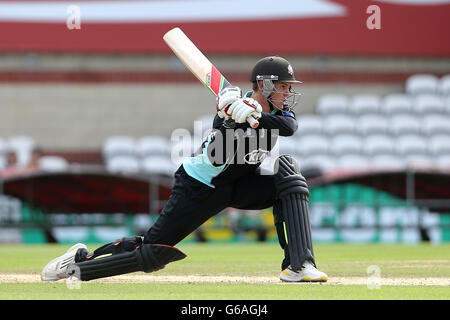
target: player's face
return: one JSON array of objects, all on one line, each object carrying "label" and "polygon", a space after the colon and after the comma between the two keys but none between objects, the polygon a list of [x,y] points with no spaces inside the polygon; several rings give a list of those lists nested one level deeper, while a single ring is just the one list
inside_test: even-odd
[{"label": "player's face", "polygon": [[275,87],[271,97],[272,104],[278,109],[282,109],[286,102],[286,100],[291,94],[291,84],[287,82],[275,82],[274,85]]}]

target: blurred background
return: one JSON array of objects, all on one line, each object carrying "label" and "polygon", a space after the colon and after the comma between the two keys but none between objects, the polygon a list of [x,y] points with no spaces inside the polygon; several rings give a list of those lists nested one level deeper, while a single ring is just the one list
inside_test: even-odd
[{"label": "blurred background", "polygon": [[[240,86],[244,92],[250,89],[249,74],[256,61],[267,55],[280,55],[289,60],[302,84],[298,89],[303,94],[295,110],[300,128],[294,137],[279,139],[279,153],[288,153],[297,158],[310,187],[310,209],[313,239],[317,242],[409,243],[450,241],[450,44],[447,37],[450,26],[450,0],[369,0],[352,1],[334,0],[236,1],[232,0],[150,1],[0,1],[0,242],[12,243],[79,242],[109,242],[121,237],[143,233],[152,225],[170,195],[173,175],[182,160],[176,156],[181,149],[194,150],[211,124],[215,109],[215,99],[179,61],[161,39],[164,33],[176,26],[180,27],[231,83]],[[198,242],[277,241],[271,208],[261,211],[241,211],[229,208],[210,220],[184,241]],[[179,140],[180,133],[192,138]]]}]

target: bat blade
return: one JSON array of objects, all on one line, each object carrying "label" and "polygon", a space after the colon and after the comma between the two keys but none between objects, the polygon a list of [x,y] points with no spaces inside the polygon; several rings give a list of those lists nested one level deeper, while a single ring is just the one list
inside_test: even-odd
[{"label": "bat blade", "polygon": [[[195,76],[202,84],[204,84],[216,97],[222,89],[231,85],[220,72],[186,35],[180,28],[176,27],[167,32],[163,37],[163,39],[179,59]],[[254,129],[260,124],[255,118],[250,117],[246,120]]]}]

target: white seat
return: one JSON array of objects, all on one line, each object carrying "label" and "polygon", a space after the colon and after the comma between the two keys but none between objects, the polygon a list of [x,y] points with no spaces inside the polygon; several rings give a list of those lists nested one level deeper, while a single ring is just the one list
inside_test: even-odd
[{"label": "white seat", "polygon": [[166,156],[170,155],[171,145],[171,141],[167,138],[163,136],[145,136],[138,139],[136,146],[137,153],[140,157],[144,157],[152,155],[159,155]]},{"label": "white seat", "polygon": [[450,74],[448,74],[440,78],[438,87],[438,91],[441,95],[446,96],[450,96]]},{"label": "white seat", "polygon": [[122,173],[129,174],[138,173],[140,170],[140,163],[138,158],[134,156],[121,155],[115,156],[107,159],[106,166],[107,171],[114,173]]},{"label": "white seat", "polygon": [[435,134],[429,138],[429,149],[430,153],[436,156],[438,156],[444,154],[450,154],[450,134]]},{"label": "white seat", "polygon": [[424,115],[423,119],[422,120],[422,129],[424,133],[431,136],[436,134],[447,133],[445,134],[450,134],[450,115],[441,115],[431,114],[429,115]]},{"label": "white seat", "polygon": [[298,144],[299,152],[302,155],[310,156],[316,154],[324,154],[328,153],[330,145],[328,137],[321,135],[306,135],[304,136],[300,136],[298,140]]},{"label": "white seat", "polygon": [[301,154],[300,149],[300,145],[299,138],[296,139],[291,137],[278,137],[278,142],[277,140],[278,146],[278,150],[280,154],[298,155]]},{"label": "white seat", "polygon": [[355,133],[356,123],[356,118],[346,115],[328,115],[324,120],[324,132],[329,135],[334,135],[342,133]]},{"label": "white seat", "polygon": [[374,114],[379,113],[380,109],[381,100],[378,95],[364,94],[354,96],[350,103],[349,108],[350,112],[352,112],[357,115],[366,114]]},{"label": "white seat", "polygon": [[384,134],[373,134],[368,136],[364,139],[362,149],[363,153],[369,156],[384,154],[391,154],[395,153],[395,143],[391,136]]},{"label": "white seat", "polygon": [[337,155],[354,154],[359,154],[362,149],[362,140],[359,136],[350,134],[340,134],[331,138],[330,143],[330,150],[333,154]]},{"label": "white seat", "polygon": [[21,167],[28,165],[31,159],[32,150],[36,147],[36,143],[34,139],[28,136],[13,136],[8,139],[8,144],[9,148],[16,152],[17,158],[17,166]]},{"label": "white seat", "polygon": [[434,160],[430,155],[424,154],[409,154],[405,156],[406,165],[410,166],[414,166],[429,167],[433,167],[434,161]]},{"label": "white seat", "polygon": [[168,175],[172,175],[175,171],[176,169],[176,165],[172,162],[170,158],[161,156],[149,156],[142,160],[141,165],[142,170],[147,173],[158,174]]},{"label": "white seat", "polygon": [[439,155],[435,157],[434,162],[436,166],[443,169],[450,170],[450,154],[446,154],[442,155]]},{"label": "white seat", "polygon": [[389,132],[389,124],[387,119],[384,115],[378,114],[362,114],[357,120],[356,132],[361,135],[365,136],[373,134],[385,134]]},{"label": "white seat", "polygon": [[390,128],[390,132],[395,135],[400,135],[408,133],[412,133],[416,134],[420,133],[422,130],[421,124],[422,125],[420,118],[415,115],[411,114],[399,114],[393,115],[390,119],[389,124]]},{"label": "white seat", "polygon": [[347,96],[340,94],[325,94],[319,98],[316,106],[316,110],[317,114],[321,115],[340,114],[344,114],[348,112],[349,100]]},{"label": "white seat", "polygon": [[411,134],[405,134],[396,138],[395,143],[397,152],[402,155],[419,154],[428,154],[428,142],[426,138],[421,135]]},{"label": "white seat", "polygon": [[38,167],[40,170],[47,171],[55,172],[67,170],[69,166],[69,162],[64,158],[59,156],[53,156],[47,155],[49,156],[41,156],[38,160]]},{"label": "white seat", "polygon": [[102,150],[103,155],[105,159],[107,159],[118,156],[135,156],[137,153],[137,145],[136,141],[133,137],[127,136],[112,136],[107,138],[103,145]]},{"label": "white seat", "polygon": [[382,100],[380,107],[380,111],[388,116],[396,114],[411,113],[413,106],[413,100],[410,96],[403,94],[390,94],[385,96]]},{"label": "white seat", "polygon": [[374,155],[371,159],[370,163],[373,168],[383,170],[381,169],[394,170],[401,170],[405,168],[407,164],[404,160],[404,159],[393,154],[381,154],[377,155]]},{"label": "white seat", "polygon": [[337,158],[337,163],[336,168],[339,169],[365,169],[370,167],[370,160],[362,155],[352,154],[348,154],[346,155],[342,155]]},{"label": "white seat", "polygon": [[323,133],[323,119],[321,116],[314,114],[308,114],[304,115],[301,115],[297,117],[298,121],[298,129],[295,134],[296,135],[320,134]]},{"label": "white seat", "polygon": [[439,83],[439,79],[435,76],[431,74],[416,74],[411,76],[406,80],[405,87],[406,93],[413,95],[416,95],[425,93],[429,93],[436,94],[438,89]]},{"label": "white seat", "polygon": [[413,104],[413,109],[416,113],[420,114],[443,113],[445,112],[445,107],[443,98],[439,96],[431,94],[422,94],[415,97]]},{"label": "white seat", "polygon": [[332,170],[336,168],[336,160],[335,158],[328,155],[323,154],[319,155],[318,155],[303,157],[300,160],[301,169],[303,170],[314,169],[319,169],[325,172],[328,171]]}]

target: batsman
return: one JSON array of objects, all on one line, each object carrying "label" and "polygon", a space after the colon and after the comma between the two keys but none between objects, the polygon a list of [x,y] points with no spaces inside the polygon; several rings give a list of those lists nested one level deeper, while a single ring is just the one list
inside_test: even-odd
[{"label": "batsman", "polygon": [[[267,174],[260,166],[266,156],[274,147],[279,136],[291,136],[297,131],[298,123],[293,110],[300,95],[293,89],[300,81],[296,80],[292,66],[286,59],[278,56],[270,56],[257,61],[251,72],[252,90],[243,95],[239,87],[229,86],[220,91],[217,97],[216,114],[212,126],[213,130],[205,140],[198,151],[186,158],[175,173],[172,193],[156,222],[144,235],[124,238],[104,245],[89,253],[85,244],[79,243],[70,248],[66,253],[48,263],[43,270],[41,276],[44,281],[54,281],[74,276],[84,281],[140,271],[153,272],[164,268],[168,263],[183,259],[187,256],[175,246],[209,219],[229,207],[247,210],[257,210],[273,208],[275,226],[284,257],[281,263],[280,280],[288,282],[324,282],[329,279],[325,273],[318,270],[314,254],[309,215],[309,193],[308,186],[295,159],[288,155],[281,155],[276,159],[273,171]],[[255,128],[249,125],[249,116],[257,120],[260,124]]]}]

